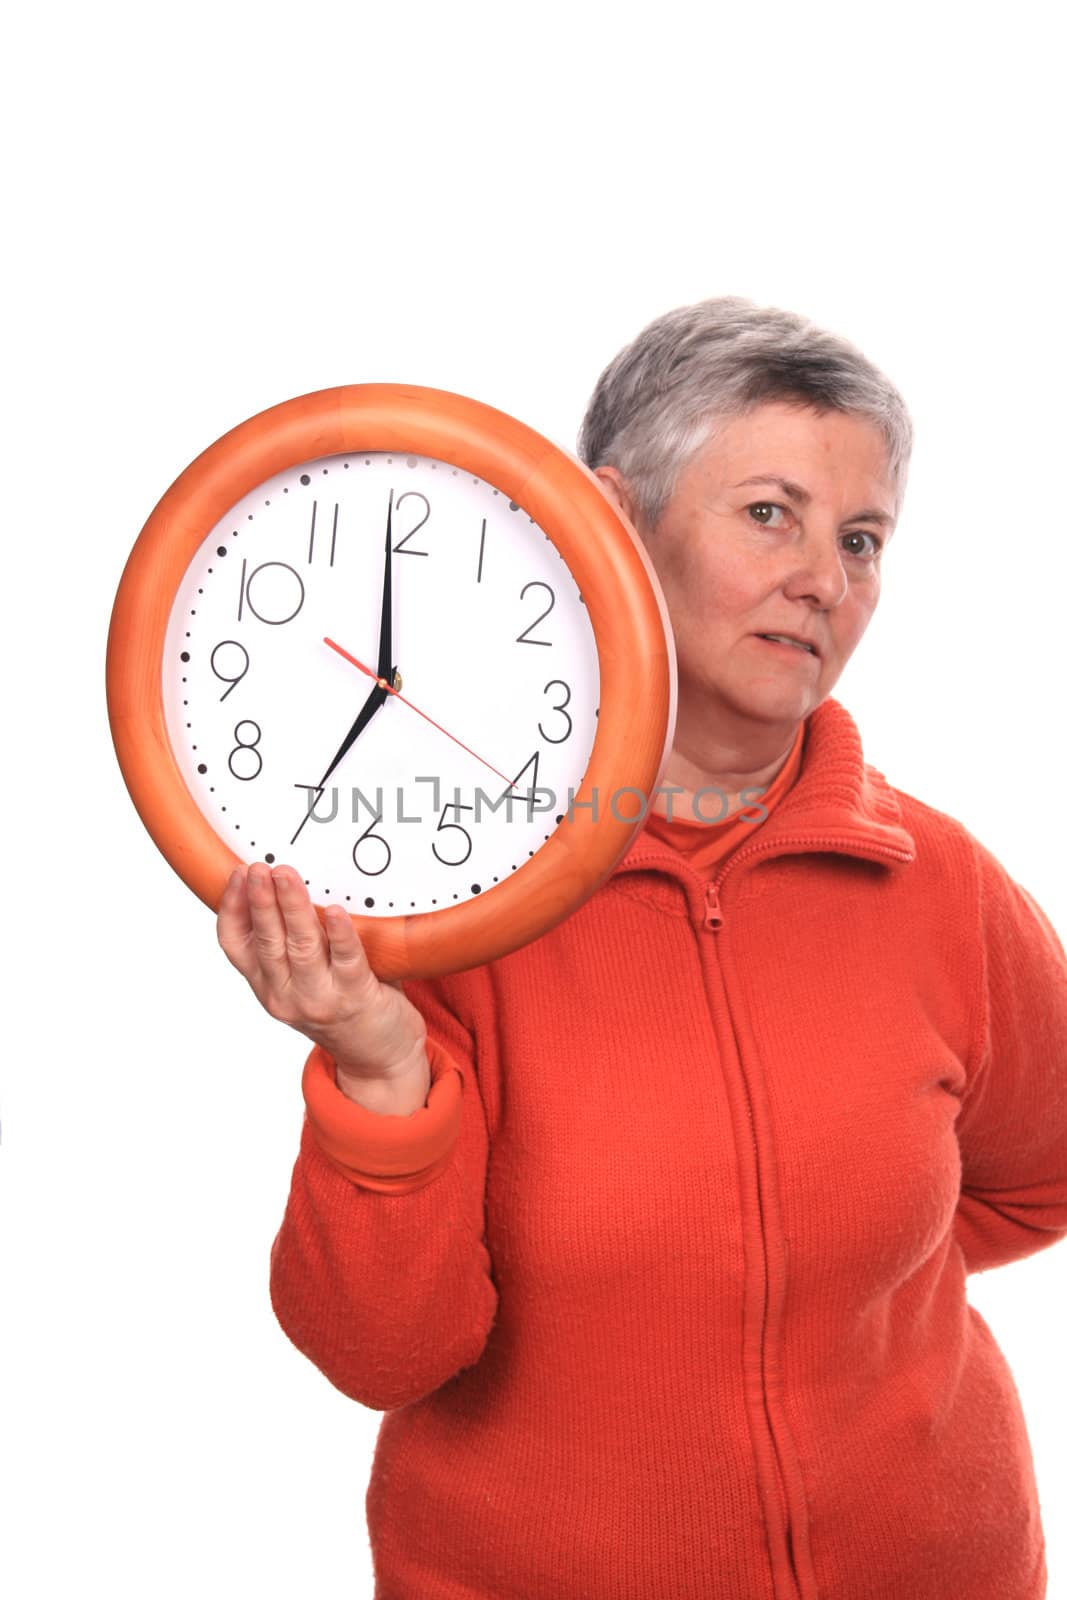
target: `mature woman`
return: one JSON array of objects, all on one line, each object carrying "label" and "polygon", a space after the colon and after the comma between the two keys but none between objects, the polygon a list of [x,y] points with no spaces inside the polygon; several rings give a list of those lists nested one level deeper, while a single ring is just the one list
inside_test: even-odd
[{"label": "mature woman", "polygon": [[581,452],[644,538],[668,600],[679,656],[679,713],[667,787],[620,866],[576,914],[521,951],[451,978],[393,986],[377,982],[343,913],[321,930],[296,871],[255,865],[234,877],[219,912],[219,942],[266,1008],[315,1042],[303,1075],[308,1114],[270,1273],[273,1304],[284,1331],[345,1395],[384,1412],[366,1504],[379,1600],[964,1600],[1036,1600],[1046,1592],[1044,1544],[1029,1444],[1012,1375],[986,1324],[966,1300],[966,1276],[1034,1253],[1067,1233],[1067,960],[1042,910],[962,824],[899,791],[865,762],[855,722],[830,693],[873,614],[905,484],[911,427],[897,391],[853,346],[797,316],[728,297],[681,309],[653,322],[601,376],[582,429]]}]

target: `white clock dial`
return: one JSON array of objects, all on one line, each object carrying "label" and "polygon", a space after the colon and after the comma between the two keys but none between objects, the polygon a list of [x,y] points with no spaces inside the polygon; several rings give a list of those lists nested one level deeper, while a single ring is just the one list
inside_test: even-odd
[{"label": "white clock dial", "polygon": [[[441,910],[489,891],[522,867],[555,831],[582,783],[595,737],[600,677],[594,632],[574,579],[554,544],[525,511],[492,485],[448,463],[421,456],[369,453],[325,457],[293,467],[263,483],[228,512],[201,544],[182,579],[168,622],[163,658],[163,698],[168,736],[183,779],[207,819],[240,859],[288,862],[300,869],[314,902],[336,902],[363,916],[393,917]],[[387,525],[391,516],[392,661],[401,678],[326,778],[326,774],[377,682]]]}]

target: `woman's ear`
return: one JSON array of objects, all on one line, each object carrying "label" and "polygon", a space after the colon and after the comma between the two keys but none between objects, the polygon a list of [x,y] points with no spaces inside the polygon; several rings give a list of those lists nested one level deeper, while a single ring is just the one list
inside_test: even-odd
[{"label": "woman's ear", "polygon": [[640,532],[639,514],[634,497],[626,481],[617,468],[609,465],[603,465],[593,469],[594,474],[599,480],[611,499]]}]

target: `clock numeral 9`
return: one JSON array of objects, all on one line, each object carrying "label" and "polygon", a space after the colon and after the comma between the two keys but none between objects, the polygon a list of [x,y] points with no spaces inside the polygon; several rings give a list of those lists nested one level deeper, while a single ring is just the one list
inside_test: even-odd
[{"label": "clock numeral 9", "polygon": [[[234,777],[242,781],[251,781],[259,775],[262,769],[262,758],[257,746],[262,735],[259,725],[251,719],[244,719],[235,725],[233,736],[236,742],[228,757],[229,770]],[[240,751],[246,751],[256,762],[255,770],[250,772],[238,771],[234,764],[234,759]],[[242,737],[241,729],[255,729],[255,738]]]},{"label": "clock numeral 9", "polygon": [[549,584],[539,580],[535,580],[526,584],[521,591],[520,599],[524,598],[527,591],[533,588],[541,588],[547,590],[550,597],[548,606],[516,638],[516,642],[523,642],[534,645],[551,646],[552,641],[527,637],[532,629],[550,613],[554,606],[555,600],[554,592]]},{"label": "clock numeral 9", "polygon": [[573,727],[573,723],[571,718],[564,708],[569,703],[571,696],[571,690],[564,680],[551,680],[545,686],[543,692],[547,694],[548,690],[554,686],[562,687],[566,692],[566,697],[557,705],[553,705],[551,709],[557,712],[565,719],[567,724],[566,731],[558,737],[554,737],[545,731],[541,723],[538,723],[538,729],[545,741],[557,744],[564,742],[571,734]]},{"label": "clock numeral 9", "polygon": [[438,833],[444,830],[461,832],[466,841],[466,852],[455,860],[441,854],[435,842],[431,841],[431,849],[437,860],[443,864],[451,866],[461,866],[470,856],[472,849],[471,835],[457,822],[447,823],[443,821],[445,812],[452,809],[459,811],[465,809],[473,809],[473,805],[462,805],[456,801],[443,806],[437,829]]},{"label": "clock numeral 9", "polygon": [[[220,703],[231,693],[249,669],[250,660],[247,650],[240,642],[232,640],[222,640],[213,648],[210,658],[211,669],[215,676],[230,686],[220,697]],[[225,650],[238,652],[243,659],[243,666],[234,676],[221,669],[215,660],[218,653]],[[231,654],[229,659],[233,665],[237,665]]]},{"label": "clock numeral 9", "polygon": [[[384,837],[371,832],[383,820],[380,812],[359,837],[353,847],[352,854],[353,863],[360,872],[367,876],[379,876],[387,870],[391,862],[391,849]],[[385,862],[376,868],[363,864],[358,857],[362,845],[365,859],[368,847],[372,850],[375,845],[380,845],[385,851]]]}]

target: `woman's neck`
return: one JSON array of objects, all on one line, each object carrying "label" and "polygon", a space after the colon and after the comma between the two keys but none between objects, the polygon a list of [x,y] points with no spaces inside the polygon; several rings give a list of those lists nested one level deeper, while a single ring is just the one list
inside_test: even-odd
[{"label": "woman's neck", "polygon": [[[781,729],[758,729],[751,738],[735,742],[707,735],[695,738],[684,728],[678,728],[665,773],[651,808],[654,814],[685,821],[703,821],[721,811],[721,820],[753,803],[754,796],[749,792],[745,800],[741,794],[754,789],[767,790],[783,767],[793,747],[799,727],[794,727],[783,743]],[[694,808],[693,796],[702,790],[708,791]]]}]

